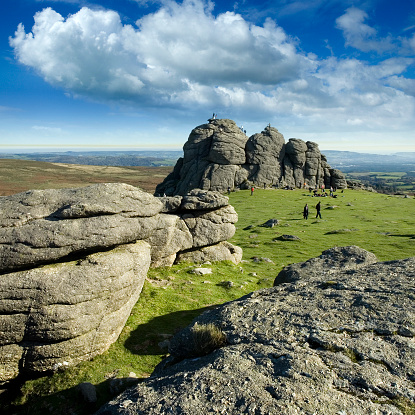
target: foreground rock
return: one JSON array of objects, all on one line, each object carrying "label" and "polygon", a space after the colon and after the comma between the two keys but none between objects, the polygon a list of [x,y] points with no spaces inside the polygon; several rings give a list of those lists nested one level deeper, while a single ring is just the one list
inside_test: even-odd
[{"label": "foreground rock", "polygon": [[0,352],[0,381],[5,381],[25,372],[42,372],[76,364],[103,352],[117,339],[132,309],[139,297],[150,263],[150,247],[144,240],[137,243],[121,246],[109,251],[89,255],[76,261],[49,265],[24,271],[2,275],[0,279]]},{"label": "foreground rock", "polygon": [[195,188],[224,192],[229,189],[240,188],[247,188],[251,186],[303,187],[304,185],[313,187],[325,185],[326,187],[343,188],[347,187],[345,176],[339,171],[330,167],[325,157],[320,152],[317,144],[309,141],[305,142],[299,139],[291,138],[286,144],[282,134],[275,128],[268,126],[263,131],[248,138],[242,130],[232,120],[224,119],[211,119],[208,124],[200,125],[193,130],[183,148],[185,157],[179,159],[172,173],[156,188],[156,194],[177,195],[183,195]]},{"label": "foreground rock", "polygon": [[[322,260],[314,265],[323,272],[305,275],[291,283],[284,283],[269,289],[263,289],[204,313],[188,327],[174,337],[170,344],[170,356],[161,363],[149,379],[124,393],[101,409],[98,414],[205,414],[210,413],[242,414],[403,414],[415,408],[415,349],[414,345],[415,325],[415,258],[403,260],[346,267],[336,266],[330,274],[326,273],[336,262]],[[196,328],[212,323],[226,335],[226,345],[219,348],[212,347],[207,355],[201,355],[201,348],[195,340]],[[342,254],[336,249],[331,257],[345,263],[346,248]],[[358,248],[352,247],[350,251],[358,254]],[[367,255],[361,250],[360,257]],[[331,255],[326,251],[326,259]]]},{"label": "foreground rock", "polygon": [[182,253],[183,260],[200,259],[241,261],[242,251],[225,241],[234,235],[237,215],[232,206],[228,205],[228,198],[218,193],[195,190],[185,196],[158,199],[132,186],[114,183],[95,185],[77,189],[29,191],[0,199],[0,362],[0,384],[23,373],[48,371],[72,365],[103,352],[116,340],[140,294],[149,266],[172,265]]},{"label": "foreground rock", "polygon": [[141,240],[147,241],[152,246],[151,253],[154,264],[171,265],[174,261],[178,252],[217,244],[233,237],[237,215],[233,207],[228,204],[228,198],[216,192],[209,192],[195,189],[183,197],[157,198],[132,186],[118,183],[94,185],[76,189],[38,190],[21,193],[0,199],[0,250],[1,262],[0,273],[56,262],[67,258],[108,249],[123,244]]}]

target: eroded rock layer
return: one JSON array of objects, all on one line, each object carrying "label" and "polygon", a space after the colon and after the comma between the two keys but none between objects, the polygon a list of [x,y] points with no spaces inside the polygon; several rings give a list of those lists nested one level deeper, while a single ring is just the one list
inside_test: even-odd
[{"label": "eroded rock layer", "polygon": [[179,260],[178,254],[183,253],[183,260],[230,260],[236,263],[241,260],[241,250],[225,241],[234,235],[237,215],[226,197],[219,193],[195,190],[184,196],[157,198],[130,185],[111,183],[71,189],[29,191],[0,199],[0,362],[0,383],[14,378],[20,373],[48,371],[75,364],[103,352],[116,340],[140,294],[149,266],[168,266]]}]

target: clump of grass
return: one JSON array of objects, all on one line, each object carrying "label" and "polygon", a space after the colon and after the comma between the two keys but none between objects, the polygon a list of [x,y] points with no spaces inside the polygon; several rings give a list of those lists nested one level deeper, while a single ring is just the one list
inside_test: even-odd
[{"label": "clump of grass", "polygon": [[222,330],[212,323],[204,324],[196,324],[191,329],[193,343],[194,349],[193,347],[194,354],[198,356],[202,356],[206,355],[219,348],[223,347],[227,343],[227,339],[225,334]]}]

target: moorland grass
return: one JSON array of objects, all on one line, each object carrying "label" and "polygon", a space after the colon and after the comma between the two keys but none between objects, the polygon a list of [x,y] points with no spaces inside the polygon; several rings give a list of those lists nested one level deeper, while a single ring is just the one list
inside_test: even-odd
[{"label": "moorland grass", "polygon": [[[287,190],[257,189],[251,197],[249,191],[232,192],[229,200],[239,214],[236,235],[229,241],[242,247],[244,252],[243,263],[236,265],[228,262],[206,265],[214,270],[211,275],[197,276],[189,273],[195,264],[180,264],[170,268],[150,269],[139,301],[135,306],[118,340],[103,354],[68,370],[25,382],[16,396],[9,394],[0,398],[6,413],[25,414],[66,413],[89,414],[120,391],[110,387],[112,378],[125,378],[133,371],[140,380],[148,377],[167,352],[158,345],[205,310],[258,289],[272,286],[275,277],[284,266],[320,255],[323,250],[336,246],[357,245],[374,253],[382,261],[405,258],[415,255],[415,199],[351,190],[337,193],[337,198],[314,198],[305,190]],[[76,386],[82,382],[90,382],[97,386],[98,400],[96,404],[85,405]],[[322,206],[322,219],[315,219],[315,205],[320,199]],[[300,241],[285,241],[278,238],[285,233],[299,237]],[[305,203],[309,203],[310,213],[308,220],[302,219],[302,211]],[[278,219],[279,224],[271,228],[261,227],[269,219]],[[233,281],[232,286],[220,283],[224,281]]]}]

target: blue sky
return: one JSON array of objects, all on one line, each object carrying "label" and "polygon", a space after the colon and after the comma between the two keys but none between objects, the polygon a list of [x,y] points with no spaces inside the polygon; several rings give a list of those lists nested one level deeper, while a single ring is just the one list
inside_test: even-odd
[{"label": "blue sky", "polygon": [[317,142],[322,150],[341,150],[376,153],[415,151],[415,2],[383,0],[293,0],[270,1],[244,0],[236,2],[117,0],[92,1],[76,0],[7,0],[0,3],[0,152],[10,149],[50,150],[103,149],[181,149],[194,126],[202,124],[215,112],[219,118],[230,118],[246,129],[248,136],[260,131],[271,122],[287,139],[294,137]]}]

